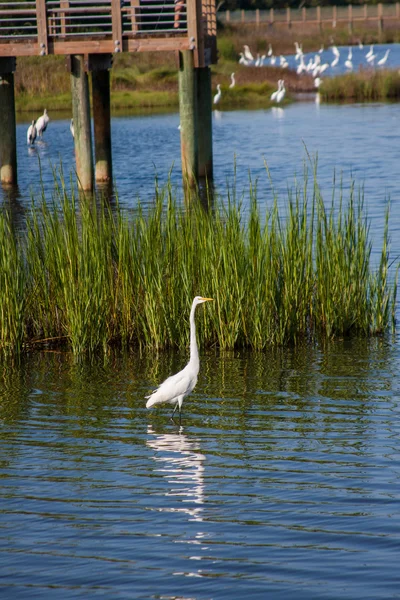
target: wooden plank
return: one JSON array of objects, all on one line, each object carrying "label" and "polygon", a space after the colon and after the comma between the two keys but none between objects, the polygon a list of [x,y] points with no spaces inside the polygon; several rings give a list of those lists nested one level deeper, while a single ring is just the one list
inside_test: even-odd
[{"label": "wooden plank", "polygon": [[[66,17],[66,12],[61,12],[60,15],[60,31],[61,37],[65,36],[67,32],[67,27],[69,23],[69,22]],[[64,10],[62,11],[67,11],[69,8],[69,0],[60,0],[60,8]]]},{"label": "wooden plank", "polygon": [[39,50],[39,54],[43,56],[48,54],[48,36],[47,25],[46,4],[45,0],[36,0],[37,21],[38,37]]},{"label": "wooden plank", "polygon": [[117,53],[122,51],[122,23],[121,0],[111,0],[112,29],[112,33],[114,45],[114,51]]},{"label": "wooden plank", "polygon": [[140,0],[130,0],[130,3],[131,9],[129,12],[130,17],[131,21],[131,26],[132,32],[138,32],[140,29],[141,16],[140,11]]}]

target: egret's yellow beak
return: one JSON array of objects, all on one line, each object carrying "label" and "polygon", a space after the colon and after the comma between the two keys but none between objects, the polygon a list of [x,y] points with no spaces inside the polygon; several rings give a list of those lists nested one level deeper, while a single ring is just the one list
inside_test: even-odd
[{"label": "egret's yellow beak", "polygon": [[213,298],[208,298],[202,297],[202,301],[213,301]]}]

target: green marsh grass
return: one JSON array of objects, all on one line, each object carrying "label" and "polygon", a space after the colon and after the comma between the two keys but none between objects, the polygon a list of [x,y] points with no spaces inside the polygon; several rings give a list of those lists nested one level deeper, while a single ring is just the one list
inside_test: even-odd
[{"label": "green marsh grass", "polygon": [[0,343],[3,351],[19,353],[25,349],[62,344],[78,356],[117,347],[186,348],[188,343],[188,313],[192,298],[199,293],[213,297],[214,303],[198,314],[198,335],[202,344],[227,349],[246,346],[259,351],[269,346],[353,335],[368,336],[385,332],[395,320],[396,277],[389,267],[389,215],[386,221],[379,264],[375,268],[371,262],[371,244],[362,195],[352,186],[346,201],[340,189],[329,206],[324,203],[316,181],[309,185],[306,175],[304,184],[290,192],[283,211],[275,196],[264,215],[257,201],[257,186],[251,183],[247,202],[236,198],[235,190],[229,189],[225,198],[217,198],[207,212],[195,196],[184,206],[177,200],[171,186],[156,187],[153,206],[149,209],[139,206],[133,215],[116,206],[67,191],[62,179],[56,185],[52,201],[36,200],[27,218],[27,234],[16,233],[6,212],[0,215]]}]

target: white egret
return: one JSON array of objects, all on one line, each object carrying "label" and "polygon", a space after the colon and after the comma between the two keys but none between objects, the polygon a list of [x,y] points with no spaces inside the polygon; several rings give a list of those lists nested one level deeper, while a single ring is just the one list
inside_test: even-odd
[{"label": "white egret", "polygon": [[270,57],[273,55],[273,52],[271,44],[269,44],[268,50],[267,54],[269,58]]},{"label": "white egret", "polygon": [[368,61],[368,57],[369,58],[373,55],[373,51],[374,47],[372,43],[370,46],[370,50],[366,53],[365,57]]},{"label": "white egret", "polygon": [[241,64],[247,66],[248,63],[247,62],[246,58],[245,58],[243,53],[241,52],[238,54],[240,55],[239,64]]},{"label": "white egret", "polygon": [[45,110],[44,108],[44,113],[37,119],[36,124],[37,134],[41,137],[42,137],[48,125],[50,119],[49,119],[46,108]]},{"label": "white egret", "polygon": [[278,81],[278,89],[271,94],[270,98],[272,101],[276,101],[276,98],[278,94],[281,89],[282,80],[280,78]]},{"label": "white egret", "polygon": [[281,80],[281,86],[280,90],[279,90],[275,100],[278,103],[280,103],[284,98],[286,91],[284,84],[284,80]]},{"label": "white egret", "polygon": [[258,67],[260,66],[261,58],[259,53],[257,53],[257,57],[255,62],[255,66]]},{"label": "white egret", "polygon": [[348,57],[344,63],[346,68],[350,70],[354,69],[353,68],[352,57],[352,49],[350,48],[349,50]]},{"label": "white egret", "polygon": [[383,66],[386,62],[388,58],[390,51],[390,49],[386,50],[385,55],[376,63],[380,66]]},{"label": "white egret", "polygon": [[74,127],[73,118],[71,118],[70,125],[70,131],[73,138],[74,138]]},{"label": "white egret", "polygon": [[200,364],[196,337],[195,314],[195,310],[198,305],[208,301],[212,301],[213,299],[200,296],[196,296],[193,301],[190,313],[190,359],[185,368],[176,374],[169,377],[150,395],[145,397],[147,398],[146,408],[150,408],[157,404],[164,403],[175,404],[171,418],[173,419],[176,410],[179,409],[179,424],[181,424],[182,405],[185,397],[192,392],[197,382],[197,378]]},{"label": "white egret", "polygon": [[214,96],[213,101],[214,104],[218,104],[220,100],[222,95],[221,88],[220,84],[217,84],[217,92]]},{"label": "white egret", "polygon": [[230,82],[229,88],[231,88],[235,87],[235,82],[236,84],[235,77],[235,73],[233,73],[235,72],[231,73],[231,84]]},{"label": "white egret", "polygon": [[29,145],[33,145],[37,136],[37,132],[34,119],[28,129],[27,134],[27,144]]},{"label": "white egret", "polygon": [[254,58],[250,50],[248,45],[244,45],[244,55],[245,59],[249,62],[253,62],[254,60]]}]

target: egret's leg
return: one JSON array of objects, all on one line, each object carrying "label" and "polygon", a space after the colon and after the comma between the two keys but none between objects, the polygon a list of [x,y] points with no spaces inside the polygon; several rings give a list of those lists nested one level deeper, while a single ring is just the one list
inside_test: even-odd
[{"label": "egret's leg", "polygon": [[171,420],[175,420],[173,418],[176,411],[179,405],[179,402],[177,402],[174,408],[173,412],[171,416]]}]

